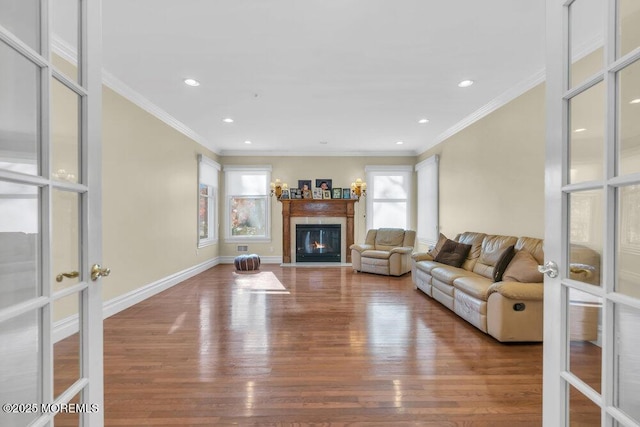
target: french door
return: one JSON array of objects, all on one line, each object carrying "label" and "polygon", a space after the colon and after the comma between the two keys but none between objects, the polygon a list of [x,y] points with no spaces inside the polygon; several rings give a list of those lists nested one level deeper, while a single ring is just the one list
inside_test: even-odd
[{"label": "french door", "polygon": [[640,426],[640,253],[640,2],[636,0],[547,0],[547,101],[545,270],[550,277],[545,277],[544,393],[543,406],[544,426],[578,425],[619,426]]},{"label": "french door", "polygon": [[[101,122],[100,0],[0,0],[0,405],[0,426],[103,425],[102,326],[101,277],[109,272],[98,265],[101,256],[100,155]],[[69,319],[78,321],[79,339],[71,340],[74,354],[57,358],[53,326]],[[77,61],[63,60],[51,51],[54,40],[76,54]]]}]

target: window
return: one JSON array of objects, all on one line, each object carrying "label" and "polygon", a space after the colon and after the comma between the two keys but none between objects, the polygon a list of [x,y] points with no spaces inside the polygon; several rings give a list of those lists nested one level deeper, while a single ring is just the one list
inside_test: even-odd
[{"label": "window", "polygon": [[225,240],[230,241],[270,241],[270,214],[269,185],[271,173],[271,166],[224,166],[225,182],[226,215]]},{"label": "window", "polygon": [[386,227],[407,229],[410,222],[411,205],[410,201],[412,166],[366,166],[365,170],[367,174],[367,229]]},{"label": "window", "polygon": [[198,174],[199,178],[198,201],[198,227],[199,231],[198,238],[198,247],[201,247],[217,243],[218,237],[217,201],[218,189],[218,173],[220,169],[220,165],[214,161],[204,156],[199,155],[199,163]]},{"label": "window", "polygon": [[438,156],[435,155],[428,158],[416,165],[415,169],[417,173],[417,237],[419,242],[427,246],[436,245],[439,234],[439,220],[438,215],[439,211],[438,202]]}]

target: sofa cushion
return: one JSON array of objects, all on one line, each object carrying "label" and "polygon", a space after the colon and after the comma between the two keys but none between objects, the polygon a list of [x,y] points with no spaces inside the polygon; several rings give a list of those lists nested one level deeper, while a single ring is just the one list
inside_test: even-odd
[{"label": "sofa cushion", "polygon": [[445,243],[434,260],[437,262],[456,267],[461,267],[472,245],[469,245],[453,241],[453,240],[448,239]]},{"label": "sofa cushion", "polygon": [[458,268],[449,266],[442,266],[435,268],[431,269],[431,276],[436,279],[452,287],[454,280],[460,277],[475,276],[475,274],[462,268]]},{"label": "sofa cushion", "polygon": [[438,240],[435,246],[431,250],[429,253],[435,260],[435,258],[438,254],[448,239],[447,238],[444,234],[440,233],[439,236]]},{"label": "sofa cushion", "polygon": [[516,243],[514,248],[516,252],[523,250],[531,254],[538,263],[539,265],[544,263],[543,241],[542,239],[527,237],[520,237]]},{"label": "sofa cushion", "polygon": [[480,256],[481,248],[482,243],[486,234],[482,233],[472,232],[465,232],[457,236],[456,241],[461,243],[468,244],[472,246],[462,266],[465,270],[472,271],[479,256]]},{"label": "sofa cushion", "polygon": [[403,246],[404,237],[405,231],[404,229],[390,228],[381,228],[377,230],[375,238],[375,249],[380,250],[390,250],[395,247],[399,247]]},{"label": "sofa cushion", "polygon": [[442,264],[434,261],[427,260],[423,260],[423,261],[416,262],[416,268],[425,272],[430,273],[433,269],[438,267],[442,267]]},{"label": "sofa cushion", "polygon": [[503,251],[494,268],[494,272],[493,277],[494,282],[498,282],[501,281],[505,270],[515,255],[514,246],[512,245],[503,250]]},{"label": "sofa cushion", "polygon": [[366,250],[362,252],[362,257],[365,258],[386,259],[390,258],[390,253],[389,251],[377,250]]},{"label": "sofa cushion", "polygon": [[471,276],[461,277],[454,280],[453,284],[455,289],[469,295],[481,300],[486,301],[488,298],[490,287],[494,284],[493,280],[477,275]]},{"label": "sofa cushion", "polygon": [[533,255],[525,250],[521,250],[516,252],[516,253],[504,272],[502,280],[505,281],[529,283],[538,283],[543,282],[543,275],[537,270],[538,266],[538,262]]},{"label": "sofa cushion", "polygon": [[502,281],[504,282],[494,283],[490,288],[488,294],[498,293],[509,299],[518,300],[542,301],[544,297],[544,283],[528,283],[512,282]]},{"label": "sofa cushion", "polygon": [[495,268],[503,254],[504,250],[513,245],[517,242],[517,238],[512,236],[488,235],[483,240],[479,257],[473,269],[474,272],[489,279],[494,279]]}]

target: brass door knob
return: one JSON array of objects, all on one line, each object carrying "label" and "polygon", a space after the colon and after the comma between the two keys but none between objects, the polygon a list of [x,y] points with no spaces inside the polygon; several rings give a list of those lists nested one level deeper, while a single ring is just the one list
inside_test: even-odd
[{"label": "brass door knob", "polygon": [[65,277],[68,278],[74,278],[79,277],[79,272],[77,271],[73,271],[71,272],[67,272],[59,274],[56,277],[56,281],[58,282],[62,282]]},{"label": "brass door knob", "polygon": [[99,277],[105,277],[109,276],[110,272],[110,268],[103,268],[98,264],[94,264],[91,269],[91,279],[92,281],[96,281]]}]

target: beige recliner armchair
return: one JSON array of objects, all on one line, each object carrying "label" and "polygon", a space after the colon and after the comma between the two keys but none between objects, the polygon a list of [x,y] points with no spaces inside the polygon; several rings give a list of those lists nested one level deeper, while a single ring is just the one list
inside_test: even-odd
[{"label": "beige recliner armchair", "polygon": [[359,271],[385,275],[399,276],[411,271],[412,263],[412,254],[416,235],[415,231],[393,228],[382,228],[378,229],[372,229],[367,232],[364,244],[355,244],[350,246],[351,252],[351,260],[354,271]]}]

